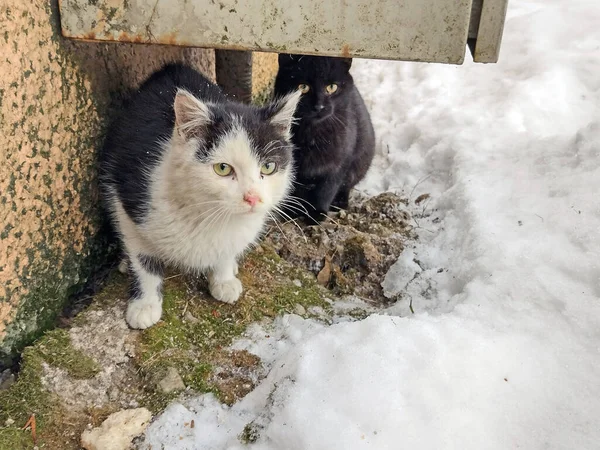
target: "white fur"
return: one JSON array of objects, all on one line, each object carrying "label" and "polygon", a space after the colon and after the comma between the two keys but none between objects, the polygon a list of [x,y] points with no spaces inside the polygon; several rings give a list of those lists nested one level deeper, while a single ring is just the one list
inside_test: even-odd
[{"label": "white fur", "polygon": [[132,328],[143,329],[148,327],[159,321],[162,314],[162,297],[161,293],[162,277],[150,273],[142,268],[138,258],[130,256],[130,264],[138,279],[142,292],[142,297],[133,301],[129,302],[126,314],[126,321]]},{"label": "white fur", "polygon": [[[162,279],[145,271],[137,259],[137,254],[155,257],[168,264],[195,271],[208,272],[209,290],[215,299],[228,303],[236,303],[242,291],[242,284],[237,278],[237,259],[259,236],[271,210],[283,199],[290,189],[293,177],[290,166],[269,176],[260,176],[260,166],[247,133],[239,126],[222,139],[209,161],[200,162],[195,154],[198,143],[194,137],[188,138],[189,127],[184,122],[175,127],[170,141],[166,141],[162,160],[155,170],[148,174],[151,194],[150,211],[143,224],[138,226],[129,218],[117,196],[111,195],[112,211],[133,270],[142,285],[142,298],[130,301],[126,316],[127,322],[134,328],[146,328],[157,322],[162,312],[160,286]],[[234,168],[235,176],[222,177],[216,174],[212,166],[217,163],[226,163]],[[252,207],[242,199],[246,192],[257,194],[262,201]],[[195,114],[186,109],[187,116],[199,120],[208,115],[201,113]],[[290,119],[288,107],[283,114]],[[187,98],[185,108],[191,105]]]},{"label": "white fur", "polygon": [[277,104],[281,106],[277,114],[275,114],[271,120],[271,123],[281,126],[287,139],[291,139],[291,129],[294,119],[294,114],[302,94],[300,90],[297,90],[279,99]]}]

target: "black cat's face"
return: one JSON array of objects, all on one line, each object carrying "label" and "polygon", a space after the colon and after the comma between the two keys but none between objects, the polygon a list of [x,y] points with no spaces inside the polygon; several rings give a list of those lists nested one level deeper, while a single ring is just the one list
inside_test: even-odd
[{"label": "black cat's face", "polygon": [[305,121],[319,122],[332,116],[337,108],[345,104],[347,97],[343,94],[354,84],[349,71],[352,60],[347,58],[338,58],[318,56],[310,56],[279,54],[279,71],[276,79],[275,94],[280,96],[298,89],[303,93],[295,115]]}]

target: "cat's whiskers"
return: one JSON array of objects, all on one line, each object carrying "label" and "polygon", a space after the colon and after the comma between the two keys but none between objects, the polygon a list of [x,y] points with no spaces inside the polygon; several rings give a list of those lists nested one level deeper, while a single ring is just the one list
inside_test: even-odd
[{"label": "cat's whiskers", "polygon": [[187,205],[182,206],[182,209],[186,209],[191,208],[202,206],[209,204],[219,204],[223,203],[222,200],[208,200],[210,201],[206,201],[195,203],[185,204]]},{"label": "cat's whiskers", "polygon": [[284,197],[281,201],[282,204],[291,205],[293,205],[300,208],[303,212],[308,213],[308,210],[299,202],[297,198],[288,195],[287,197]]},{"label": "cat's whiskers", "polygon": [[[198,222],[202,223],[214,214],[218,209],[222,207],[222,203],[218,205],[213,207],[206,210],[204,210],[192,217],[184,216],[187,221],[194,223]],[[169,219],[171,216],[177,219],[182,216],[176,212],[163,217]],[[202,218],[206,215],[207,217]]]},{"label": "cat's whiskers", "polygon": [[222,216],[228,212],[224,205],[218,211],[218,213],[214,215],[211,215],[212,218],[207,222],[207,220],[203,221],[202,224],[203,225],[202,230],[208,229],[217,224]]},{"label": "cat's whiskers", "polygon": [[309,242],[304,232],[297,222],[296,220],[295,220],[277,206],[273,208],[280,214],[287,218],[289,220],[286,223],[292,222],[298,229],[301,233],[304,239],[305,243]]},{"label": "cat's whiskers", "polygon": [[[187,217],[190,215],[195,213],[195,211],[188,211],[191,205],[186,205],[166,214],[161,213],[161,221],[171,221],[172,218],[176,220],[181,217],[182,213]],[[217,205],[207,209],[203,210],[196,215],[193,219],[193,221],[197,221],[199,219],[204,215],[209,213],[219,207],[223,202],[219,200],[220,201],[214,201],[206,202],[207,204],[212,203],[217,203]],[[198,204],[201,205],[202,203]]]},{"label": "cat's whiskers", "polygon": [[269,210],[268,213],[268,214],[271,218],[277,227],[280,231],[282,235],[290,244],[292,243],[291,241],[285,233],[282,228],[277,221],[277,220]]},{"label": "cat's whiskers", "polygon": [[315,209],[313,205],[308,201],[300,197],[295,196],[291,195],[288,195],[287,199],[293,199],[299,201],[301,201],[305,203],[313,209]]},{"label": "cat's whiskers", "polygon": [[293,210],[297,212],[308,214],[308,211],[301,205],[296,204],[283,201],[282,200],[281,205],[282,205]]},{"label": "cat's whiskers", "polygon": [[292,180],[292,184],[295,184],[299,186],[303,186],[303,187],[307,185],[302,183],[301,183],[295,180]]},{"label": "cat's whiskers", "polygon": [[328,120],[331,119],[335,122],[336,122],[341,125],[341,126],[345,128],[346,127],[346,123],[343,122],[341,118],[338,117],[334,114],[328,118]]}]

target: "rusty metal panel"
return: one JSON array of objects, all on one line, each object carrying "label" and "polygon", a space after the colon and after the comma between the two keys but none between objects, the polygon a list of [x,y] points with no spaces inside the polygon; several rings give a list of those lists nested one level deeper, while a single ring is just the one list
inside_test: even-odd
[{"label": "rusty metal panel", "polygon": [[468,34],[472,0],[185,0],[60,0],[62,31],[64,36],[76,39],[139,42],[229,49],[284,52],[449,63],[459,64],[463,62]]},{"label": "rusty metal panel", "polygon": [[487,63],[494,63],[498,61],[507,8],[508,0],[483,0],[475,41],[474,48],[472,48],[473,58],[474,62]]}]

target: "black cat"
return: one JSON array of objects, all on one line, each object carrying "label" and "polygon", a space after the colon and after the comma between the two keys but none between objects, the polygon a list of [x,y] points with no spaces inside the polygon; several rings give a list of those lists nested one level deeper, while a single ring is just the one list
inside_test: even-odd
[{"label": "black cat", "polygon": [[350,190],[364,177],[373,159],[375,147],[375,136],[369,114],[349,72],[352,60],[348,58],[279,54],[279,69],[275,84],[275,96],[279,97],[298,89],[303,93],[295,115],[296,122],[293,127],[294,156],[297,173],[293,195],[306,201],[300,201],[309,212],[298,214],[298,208],[287,209],[287,215],[304,215],[317,222],[324,219],[331,207],[347,209]]}]

